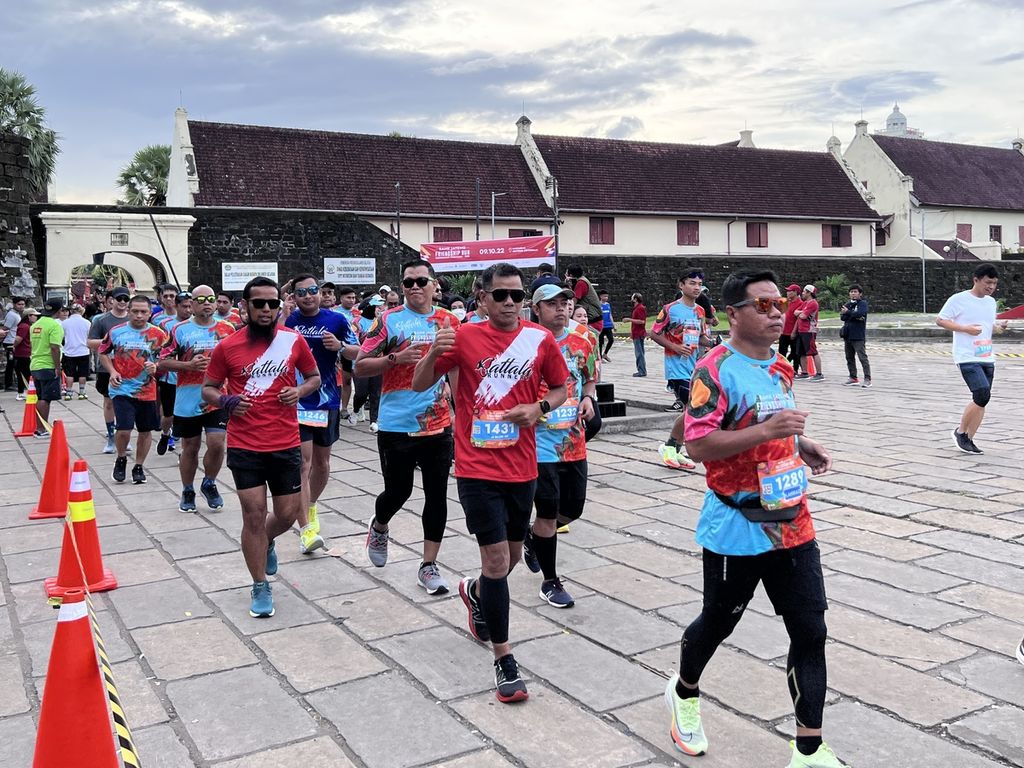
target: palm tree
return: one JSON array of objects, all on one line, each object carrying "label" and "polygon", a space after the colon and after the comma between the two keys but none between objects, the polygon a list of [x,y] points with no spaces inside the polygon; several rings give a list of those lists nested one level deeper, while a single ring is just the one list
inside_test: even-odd
[{"label": "palm tree", "polygon": [[149,145],[136,152],[131,162],[122,170],[117,179],[117,184],[124,190],[124,198],[120,203],[132,206],[165,206],[170,165],[171,146],[167,145]]},{"label": "palm tree", "polygon": [[45,125],[45,109],[39,105],[35,98],[35,89],[20,73],[0,68],[0,133],[11,133],[29,139],[30,182],[35,199],[45,199],[48,185],[54,173],[56,156],[59,152],[58,135]]}]

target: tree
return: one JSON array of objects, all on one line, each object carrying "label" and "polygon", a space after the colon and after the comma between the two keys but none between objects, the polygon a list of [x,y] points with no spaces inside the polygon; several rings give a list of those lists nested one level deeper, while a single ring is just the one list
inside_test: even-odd
[{"label": "tree", "polygon": [[149,145],[136,152],[131,162],[122,170],[117,179],[117,184],[124,191],[124,199],[118,203],[134,206],[166,206],[166,201],[171,149],[170,145]]},{"label": "tree", "polygon": [[44,199],[54,172],[56,157],[60,150],[57,133],[45,125],[45,109],[38,104],[35,97],[35,89],[20,73],[0,68],[0,133],[12,133],[29,140],[30,182],[35,199]]},{"label": "tree", "polygon": [[817,292],[816,298],[821,308],[836,311],[841,310],[843,305],[848,299],[850,280],[844,273],[828,275],[816,283]]}]

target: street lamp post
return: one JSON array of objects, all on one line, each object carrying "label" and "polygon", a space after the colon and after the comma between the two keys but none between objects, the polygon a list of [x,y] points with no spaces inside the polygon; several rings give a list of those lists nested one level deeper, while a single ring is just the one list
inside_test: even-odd
[{"label": "street lamp post", "polygon": [[497,192],[491,191],[491,240],[495,239],[495,202],[496,198],[508,194],[508,192]]},{"label": "street lamp post", "polygon": [[[920,235],[921,245],[921,253],[920,257],[921,261],[922,297],[922,312],[927,314],[926,289],[926,258],[925,253],[927,247],[925,241],[925,224],[927,211],[923,210],[919,211],[921,219],[921,231]],[[936,210],[931,213],[941,214],[948,213],[948,210]],[[912,217],[910,221],[912,228]]]},{"label": "street lamp post", "polygon": [[480,241],[480,179],[478,176],[475,180],[476,200],[476,213],[475,217],[476,233],[476,240]]},{"label": "street lamp post", "polygon": [[396,227],[397,233],[396,237],[401,243],[401,185],[399,180],[394,185],[396,193],[396,217],[397,223]]}]

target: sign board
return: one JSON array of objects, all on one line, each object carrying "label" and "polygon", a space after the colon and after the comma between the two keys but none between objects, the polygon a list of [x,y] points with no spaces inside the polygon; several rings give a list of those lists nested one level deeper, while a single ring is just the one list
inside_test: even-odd
[{"label": "sign board", "polygon": [[546,262],[554,264],[556,257],[556,239],[551,235],[492,240],[434,243],[422,244],[420,248],[421,257],[431,262],[436,272],[480,271],[495,263],[508,262],[520,268],[534,267]]},{"label": "sign board", "polygon": [[278,264],[274,262],[223,262],[222,267],[221,289],[231,291],[242,290],[251,279],[257,276],[265,276],[278,281]]},{"label": "sign board", "polygon": [[376,260],[372,258],[324,258],[324,279],[334,283],[338,286],[347,285],[372,285],[376,283]]}]

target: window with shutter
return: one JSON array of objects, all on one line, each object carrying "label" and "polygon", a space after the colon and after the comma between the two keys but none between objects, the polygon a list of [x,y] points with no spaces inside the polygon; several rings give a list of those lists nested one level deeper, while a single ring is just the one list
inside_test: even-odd
[{"label": "window with shutter", "polygon": [[455,242],[462,241],[463,237],[462,232],[462,227],[433,227],[433,242]]},{"label": "window with shutter", "polygon": [[540,236],[543,234],[540,230],[516,228],[510,228],[508,231],[508,238],[514,238]]},{"label": "window with shutter", "polygon": [[965,242],[972,242],[972,224],[964,224],[958,223],[956,226],[956,238]]},{"label": "window with shutter", "polygon": [[888,234],[885,228],[877,227],[875,230],[875,246],[883,246],[887,244]]},{"label": "window with shutter", "polygon": [[746,226],[747,232],[747,247],[767,247],[768,241],[768,224],[765,222],[748,222]]},{"label": "window with shutter", "polygon": [[824,224],[822,226],[822,248],[829,248],[833,246],[833,229],[832,225]]},{"label": "window with shutter", "polygon": [[686,246],[699,246],[699,221],[677,221],[677,245]]},{"label": "window with shutter", "polygon": [[852,225],[839,226],[839,247],[852,247]]},{"label": "window with shutter", "polygon": [[1002,243],[1002,227],[999,225],[993,225],[989,227],[989,240],[992,241]]},{"label": "window with shutter", "polygon": [[590,243],[594,244],[609,245],[614,244],[614,218],[610,217],[590,217]]}]

